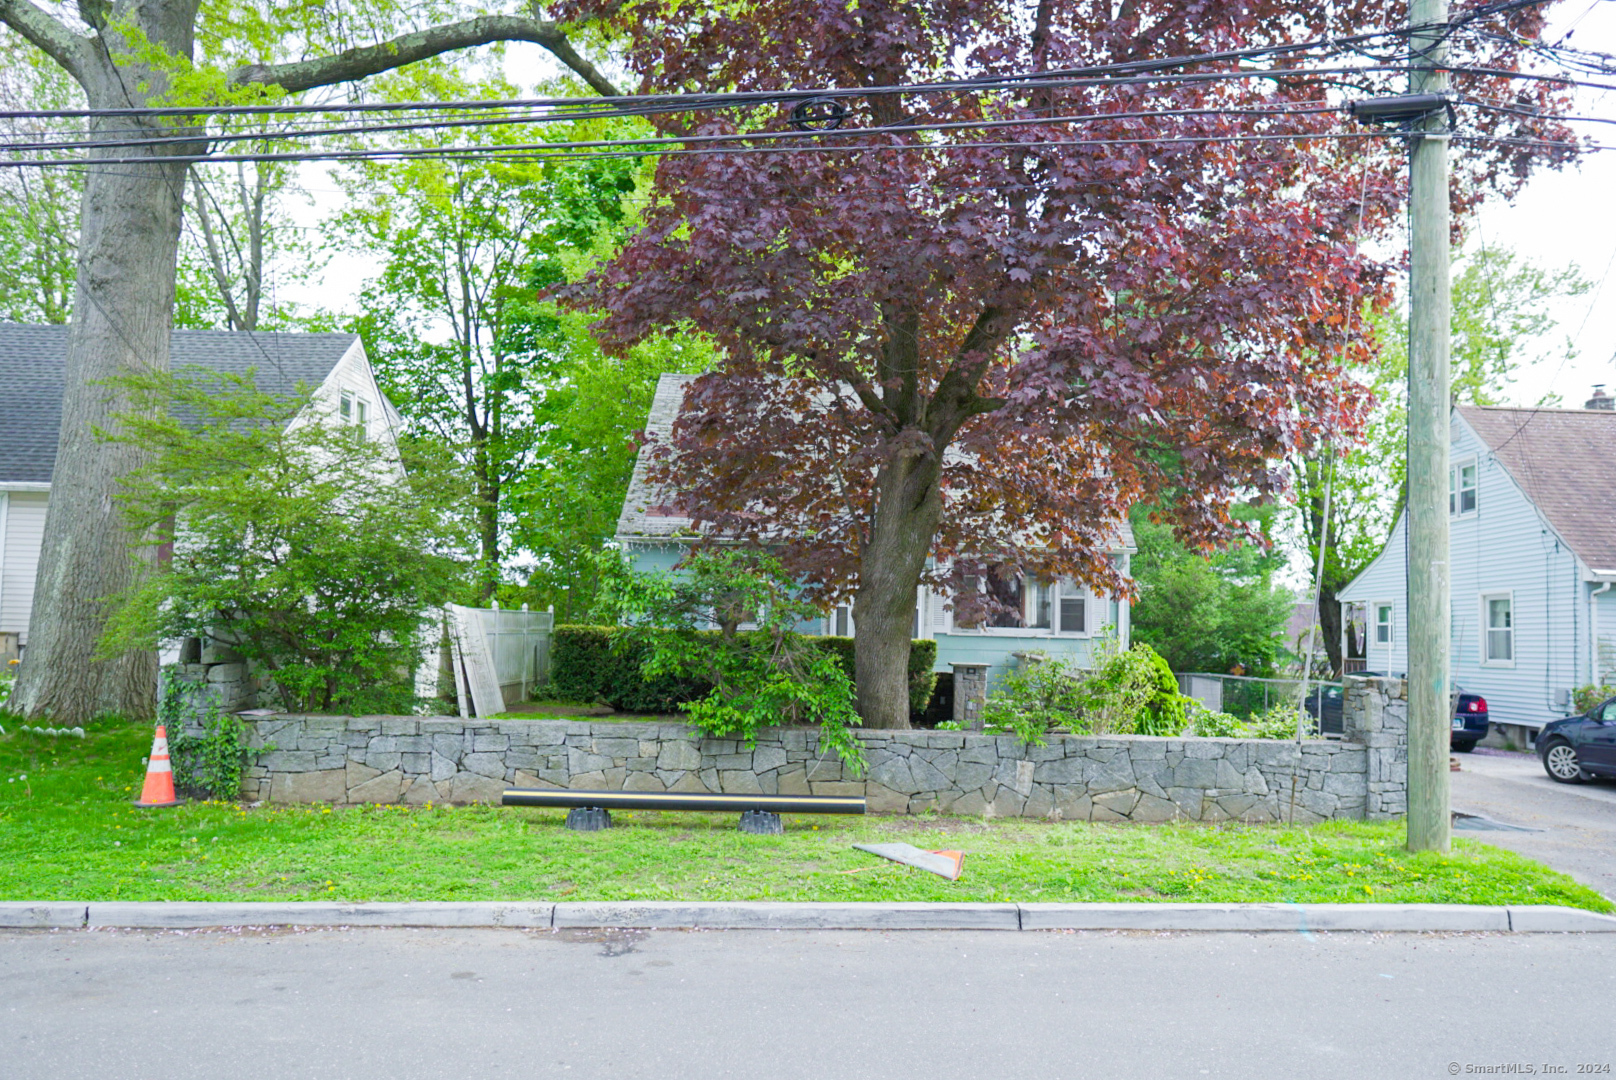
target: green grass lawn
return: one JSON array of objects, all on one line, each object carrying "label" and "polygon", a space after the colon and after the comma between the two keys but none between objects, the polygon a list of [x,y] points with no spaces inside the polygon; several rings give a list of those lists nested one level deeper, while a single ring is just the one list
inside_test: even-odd
[{"label": "green grass lawn", "polygon": [[[0,900],[142,900],[745,899],[818,900],[1443,902],[1563,904],[1607,912],[1612,906],[1593,891],[1532,861],[1475,841],[1457,840],[1450,856],[1403,852],[1401,823],[1336,823],[1310,828],[1194,824],[1143,826],[934,818],[788,818],[784,837],[739,834],[732,814],[618,813],[611,831],[584,835],[563,829],[562,812],[492,807],[368,807],[189,805],[164,811],[133,808],[151,733],[147,726],[97,725],[84,741],[23,734],[6,718],[8,735],[0,737]],[[854,842],[885,839],[966,852],[964,876],[954,883],[851,850]]]}]

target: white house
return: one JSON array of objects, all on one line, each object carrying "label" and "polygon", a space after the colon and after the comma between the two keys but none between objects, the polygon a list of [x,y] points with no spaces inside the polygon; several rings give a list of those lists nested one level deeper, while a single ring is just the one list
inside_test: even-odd
[{"label": "white house", "polygon": [[[1014,662],[1014,654],[1034,651],[1071,656],[1084,663],[1098,634],[1114,631],[1123,649],[1129,644],[1129,606],[1127,600],[1096,593],[1071,581],[1017,582],[1007,584],[998,598],[1019,606],[1021,612],[993,619],[992,624],[967,628],[955,623],[947,596],[923,587],[916,592],[914,635],[937,641],[936,671],[949,673],[951,663],[988,664],[990,679]],[[642,446],[616,530],[616,538],[642,570],[669,570],[684,557],[691,520],[665,512],[666,496],[647,481],[650,442],[669,438],[687,386],[696,376],[665,374],[660,379],[646,425],[647,444]],[[848,636],[855,633],[850,607],[837,607],[805,631]],[[1112,556],[1125,574],[1134,548],[1131,530],[1122,522]]]},{"label": "white house", "polygon": [[[1516,726],[1532,734],[1546,721],[1570,714],[1573,689],[1609,680],[1616,672],[1616,445],[1616,413],[1607,409],[1530,409],[1461,406],[1453,410],[1450,422],[1450,531],[1451,673],[1456,684],[1487,699],[1492,724]],[[1407,670],[1406,623],[1407,514],[1399,517],[1381,554],[1340,593],[1347,636],[1343,655],[1358,655],[1357,668],[1399,674]]]},{"label": "white house", "polygon": [[[25,648],[60,430],[67,326],[0,324],[0,652],[10,643]],[[289,396],[302,387],[314,391],[310,409],[318,408],[362,429],[371,437],[395,445],[401,419],[381,393],[359,337],[346,333],[291,333],[176,330],[173,334],[170,365],[175,372],[190,367],[237,375],[252,373],[260,391]]]}]

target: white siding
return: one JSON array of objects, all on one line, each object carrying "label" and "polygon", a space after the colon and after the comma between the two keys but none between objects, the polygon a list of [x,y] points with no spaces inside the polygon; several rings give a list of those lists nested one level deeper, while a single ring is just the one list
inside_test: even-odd
[{"label": "white siding", "polygon": [[7,504],[4,516],[4,543],[0,545],[0,611],[0,631],[20,633],[21,643],[25,645],[48,501],[48,493],[12,491],[0,494]]},{"label": "white siding", "polygon": [[[1452,418],[1450,459],[1455,463],[1474,457],[1478,466],[1477,510],[1450,520],[1451,672],[1457,684],[1486,698],[1493,721],[1537,724],[1565,714],[1565,693],[1587,681],[1589,626],[1588,588],[1581,565],[1462,419]],[[1382,555],[1341,593],[1341,599],[1369,604],[1370,669],[1406,673],[1406,519],[1400,518]],[[1510,666],[1483,663],[1481,596],[1512,592],[1514,608],[1514,662]],[[1392,600],[1395,608],[1395,640],[1390,651],[1373,643],[1374,602]],[[1602,620],[1608,610],[1613,626],[1600,628],[1616,646],[1616,606],[1601,609]]]},{"label": "white siding", "polygon": [[1599,640],[1597,673],[1591,673],[1588,679],[1579,680],[1579,684],[1596,683],[1607,685],[1616,680],[1616,585],[1594,597],[1594,590],[1598,590],[1599,585],[1589,585],[1590,593],[1598,607],[1597,613],[1590,616],[1596,619]]}]

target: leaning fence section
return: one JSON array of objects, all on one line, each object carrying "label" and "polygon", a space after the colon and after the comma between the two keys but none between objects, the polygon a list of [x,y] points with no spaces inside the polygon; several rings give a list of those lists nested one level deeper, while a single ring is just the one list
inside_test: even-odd
[{"label": "leaning fence section", "polygon": [[550,682],[550,654],[554,617],[552,612],[535,612],[524,609],[478,608],[449,605],[447,614],[452,658],[463,715],[490,716],[503,710],[506,705],[526,699],[534,687]]}]

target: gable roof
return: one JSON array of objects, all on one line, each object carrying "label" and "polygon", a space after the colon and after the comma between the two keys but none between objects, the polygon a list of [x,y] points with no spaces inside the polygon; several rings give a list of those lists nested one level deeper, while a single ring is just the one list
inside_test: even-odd
[{"label": "gable roof", "polygon": [[[688,385],[699,375],[665,373],[660,377],[644,429],[648,442],[640,447],[616,531],[617,538],[666,538],[690,532],[692,525],[691,518],[670,513],[665,505],[668,500],[666,493],[649,482],[647,475],[652,441],[665,441],[670,438]],[[1134,551],[1135,546],[1130,524],[1124,518],[1115,541],[1115,550]]]},{"label": "gable roof", "polygon": [[[68,326],[0,323],[0,482],[49,483],[59,440]],[[300,383],[312,389],[319,387],[358,338],[352,333],[292,333],[174,330],[170,355],[172,368],[199,367],[225,374],[244,375],[253,369],[259,390],[281,396],[291,395]]]},{"label": "gable roof", "polygon": [[1616,573],[1616,411],[1460,406],[1455,409],[1548,522],[1591,572]]},{"label": "gable roof", "polygon": [[[661,489],[651,484],[648,478],[651,448],[648,441],[638,452],[616,531],[618,538],[645,538],[668,537],[691,530],[691,518],[669,514],[665,509],[666,496]],[[696,375],[664,373],[659,378],[644,430],[648,440],[664,441],[671,437],[673,426],[682,404],[686,387],[695,379]]]}]

